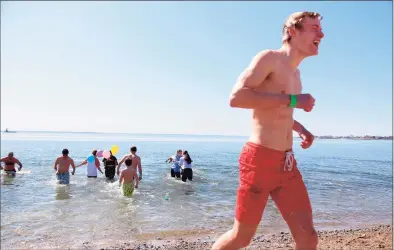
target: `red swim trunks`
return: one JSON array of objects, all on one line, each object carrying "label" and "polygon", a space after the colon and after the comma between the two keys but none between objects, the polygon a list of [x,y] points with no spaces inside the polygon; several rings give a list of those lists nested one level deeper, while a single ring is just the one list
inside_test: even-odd
[{"label": "red swim trunks", "polygon": [[301,214],[306,215],[309,225],[312,226],[312,209],[307,191],[292,151],[284,152],[271,149],[255,144],[248,142],[243,148],[239,160],[239,170],[240,174],[235,217],[241,223],[256,225],[260,223],[269,195],[274,200],[282,215],[291,227],[289,219],[291,214]]}]

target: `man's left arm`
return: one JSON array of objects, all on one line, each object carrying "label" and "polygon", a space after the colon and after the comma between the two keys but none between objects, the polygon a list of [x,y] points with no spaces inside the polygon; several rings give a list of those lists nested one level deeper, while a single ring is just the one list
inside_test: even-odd
[{"label": "man's left arm", "polygon": [[293,125],[293,130],[297,132],[303,140],[301,143],[301,147],[304,149],[306,149],[310,147],[313,143],[314,139],[314,136],[301,124],[297,121],[295,119]]},{"label": "man's left arm", "polygon": [[22,168],[22,163],[17,159],[15,159],[16,164],[20,165],[19,166],[19,172]]},{"label": "man's left arm", "polygon": [[141,159],[139,156],[138,164],[139,176],[139,180],[143,179],[142,178],[142,168],[141,163]]}]

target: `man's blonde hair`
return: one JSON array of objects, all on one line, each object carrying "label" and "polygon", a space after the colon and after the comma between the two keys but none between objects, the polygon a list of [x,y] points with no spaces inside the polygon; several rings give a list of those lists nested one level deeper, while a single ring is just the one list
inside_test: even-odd
[{"label": "man's blonde hair", "polygon": [[319,13],[315,12],[309,12],[306,11],[302,12],[297,12],[290,15],[286,20],[283,26],[282,35],[282,43],[290,43],[291,39],[290,33],[289,32],[289,28],[294,27],[295,29],[302,30],[303,28],[303,21],[307,18],[315,19],[317,18],[320,20],[324,19],[323,18]]}]

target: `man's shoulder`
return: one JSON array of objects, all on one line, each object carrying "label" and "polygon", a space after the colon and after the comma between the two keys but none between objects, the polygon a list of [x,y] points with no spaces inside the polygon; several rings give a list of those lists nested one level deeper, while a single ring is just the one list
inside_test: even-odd
[{"label": "man's shoulder", "polygon": [[270,49],[266,49],[258,52],[255,56],[256,59],[263,59],[261,58],[267,59],[271,59],[282,55],[282,52],[278,50]]}]

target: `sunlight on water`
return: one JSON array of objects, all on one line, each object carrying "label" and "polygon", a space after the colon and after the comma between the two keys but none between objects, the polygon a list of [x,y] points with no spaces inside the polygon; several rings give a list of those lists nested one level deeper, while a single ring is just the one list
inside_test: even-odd
[{"label": "sunlight on water", "polygon": [[[24,248],[48,248],[65,244],[69,247],[81,248],[86,241],[99,243],[111,236],[111,241],[131,240],[141,235],[160,232],[186,232],[196,229],[222,231],[230,228],[234,214],[235,196],[238,183],[238,173],[237,162],[240,151],[246,139],[235,137],[164,136],[132,135],[87,134],[68,134],[64,135],[39,133],[15,133],[1,140],[1,152],[3,156],[9,151],[13,151],[23,164],[23,169],[13,177],[1,175],[1,227],[2,247],[18,246]],[[294,144],[294,150],[311,198],[317,228],[340,228],[345,226],[384,223],[391,223],[392,213],[392,162],[391,141],[368,141],[318,140],[310,150],[300,150],[298,140]],[[78,167],[75,176],[71,176],[70,185],[59,185],[56,181],[52,163],[64,147],[68,148],[71,156],[77,164],[83,160],[93,148],[108,149],[116,143],[120,149],[118,159],[128,152],[130,145],[135,144],[142,159],[143,171],[143,179],[131,198],[123,197],[117,176],[115,181],[107,181],[101,176],[96,179],[86,179],[86,167]],[[190,152],[194,165],[193,182],[182,182],[169,176],[170,165],[164,161],[179,148],[186,149]],[[274,230],[286,230],[286,226],[273,202],[269,199],[259,230],[266,232]]]}]

